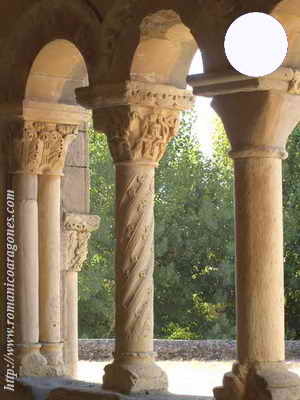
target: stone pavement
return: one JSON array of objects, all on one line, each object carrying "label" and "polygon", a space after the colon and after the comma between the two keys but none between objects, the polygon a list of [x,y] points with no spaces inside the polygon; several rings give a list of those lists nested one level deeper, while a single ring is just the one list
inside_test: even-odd
[{"label": "stone pavement", "polygon": [[98,384],[84,382],[62,377],[41,377],[32,377],[28,378],[23,378],[18,381],[17,387],[15,393],[6,392],[1,399],[6,400],[209,400],[213,398],[207,397],[183,395],[176,395],[169,393],[159,393],[126,395],[102,390],[102,386]]}]

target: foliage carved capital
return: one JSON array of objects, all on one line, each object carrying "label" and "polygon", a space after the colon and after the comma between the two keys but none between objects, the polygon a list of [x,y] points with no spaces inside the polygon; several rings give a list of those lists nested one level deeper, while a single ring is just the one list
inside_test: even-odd
[{"label": "foliage carved capital", "polygon": [[9,162],[10,166],[10,171],[14,173],[21,173],[35,175],[45,174],[50,175],[62,175],[66,156],[69,145],[76,138],[78,131],[78,125],[65,124],[25,120],[27,121],[14,121],[9,124],[9,148],[11,151]]},{"label": "foliage carved capital", "polygon": [[87,257],[88,251],[88,242],[92,232],[98,229],[100,223],[100,219],[97,215],[74,214],[65,214],[64,219],[64,240],[65,246],[64,263],[66,271],[76,272],[80,272],[83,264]]}]

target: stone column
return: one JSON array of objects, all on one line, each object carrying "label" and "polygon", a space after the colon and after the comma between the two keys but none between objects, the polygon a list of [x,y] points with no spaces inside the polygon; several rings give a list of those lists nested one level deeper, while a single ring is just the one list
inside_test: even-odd
[{"label": "stone column", "polygon": [[[96,129],[103,131],[107,134],[109,145],[116,167],[116,262],[115,266],[116,286],[116,343],[113,363],[105,367],[103,388],[126,393],[135,392],[163,391],[167,390],[167,375],[154,363],[153,340],[153,315],[154,221],[154,171],[165,151],[168,141],[178,133],[180,111],[193,105],[193,96],[188,92],[161,85],[153,85],[135,81],[117,85],[108,85],[98,89],[96,98],[88,99],[88,103],[94,108],[94,121]],[[77,93],[82,93],[82,105],[87,103],[84,90]]]},{"label": "stone column", "polygon": [[273,399],[282,392],[286,398],[292,398],[295,388],[300,388],[298,377],[288,371],[284,363],[285,356],[284,315],[283,247],[282,185],[281,160],[286,157],[285,152],[278,149],[267,149],[263,147],[251,147],[246,150],[230,152],[234,160],[235,180],[235,204],[236,278],[237,322],[237,341],[238,363],[234,364],[232,373],[226,374],[224,378],[224,387],[214,389],[215,399],[248,399],[249,394],[259,393],[258,397],[271,392]]},{"label": "stone column", "polygon": [[[215,399],[221,400],[283,399],[288,400],[299,398],[300,390],[300,379],[296,374],[289,372],[285,363],[283,255],[282,175],[282,160],[288,156],[285,150],[287,139],[298,121],[299,97],[295,95],[295,78],[297,74],[292,69],[281,68],[271,76],[260,78],[251,78],[235,73],[228,74],[195,76],[192,81],[198,94],[215,94],[213,105],[222,118],[232,149],[230,155],[234,160],[235,182],[235,226],[236,272],[237,327],[238,362],[234,364],[232,372],[224,375],[223,386],[214,389]],[[252,91],[259,93],[241,93]]]},{"label": "stone column", "polygon": [[74,125],[44,122],[34,121],[33,125],[42,144],[43,148],[39,180],[38,197],[39,213],[38,211],[39,223],[39,290],[40,312],[40,342],[42,346],[41,351],[47,360],[49,368],[48,375],[64,375],[63,350],[63,344],[61,336],[61,314],[60,293],[61,287],[60,283],[61,271],[60,261],[61,241],[61,231],[60,227],[61,213],[60,209],[61,203],[60,187],[61,185],[61,177],[68,147],[72,140],[76,137],[78,126]]},{"label": "stone column", "polygon": [[40,354],[39,333],[39,275],[38,252],[38,214],[37,191],[37,175],[39,171],[39,160],[41,156],[41,150],[35,132],[27,121],[17,121],[10,124],[9,146],[11,150],[10,165],[10,171],[13,175],[13,188],[15,192],[15,223],[17,247],[16,258],[16,301],[17,305],[16,324],[18,368],[20,376],[47,375],[47,360]]},{"label": "stone column", "polygon": [[64,219],[64,251],[65,283],[64,314],[65,335],[64,342],[64,358],[66,370],[66,374],[75,378],[77,377],[78,359],[78,274],[81,270],[82,266],[88,255],[88,242],[92,232],[99,228],[100,218],[95,215],[71,214],[65,214]]}]

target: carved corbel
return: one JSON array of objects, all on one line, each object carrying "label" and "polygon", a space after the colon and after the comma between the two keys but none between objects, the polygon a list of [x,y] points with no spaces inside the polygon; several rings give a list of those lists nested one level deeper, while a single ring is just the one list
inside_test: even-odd
[{"label": "carved corbel", "polygon": [[88,242],[92,232],[99,228],[100,221],[100,217],[95,215],[77,214],[65,214],[64,219],[64,263],[66,271],[76,272],[80,272],[84,262],[87,258],[88,250]]}]

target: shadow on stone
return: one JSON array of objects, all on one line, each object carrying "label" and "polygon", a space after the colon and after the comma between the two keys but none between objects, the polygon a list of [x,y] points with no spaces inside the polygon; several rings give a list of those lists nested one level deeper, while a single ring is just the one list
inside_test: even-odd
[{"label": "shadow on stone", "polygon": [[169,393],[162,393],[140,394],[126,395],[109,391],[103,390],[102,385],[93,383],[70,379],[66,377],[57,377],[52,378],[46,377],[28,377],[16,380],[16,388],[15,392],[7,392],[1,400],[86,400],[170,400],[211,400],[211,397],[180,395]]}]

